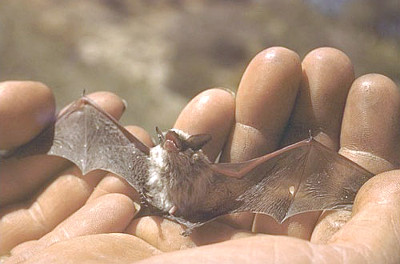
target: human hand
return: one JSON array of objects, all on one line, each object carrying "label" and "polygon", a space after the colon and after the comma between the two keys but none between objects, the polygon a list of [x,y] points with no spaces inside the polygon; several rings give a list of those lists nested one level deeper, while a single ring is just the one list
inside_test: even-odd
[{"label": "human hand", "polygon": [[[284,133],[284,143],[307,137],[309,129],[319,133],[316,138],[332,148],[338,148],[341,119],[348,90],[354,79],[350,62],[341,52],[330,49],[321,49],[309,54],[303,62],[304,75],[301,87],[301,94],[298,99],[290,123],[289,129],[284,132],[294,103],[301,76],[300,62],[296,54],[287,50],[274,48],[266,51],[255,58],[244,75],[236,100],[236,123],[222,159],[236,161],[257,156],[273,150],[278,146],[280,139]],[[394,124],[392,118],[398,115],[399,103],[399,96],[394,84],[384,77],[373,75],[363,77],[354,83],[350,93],[344,116],[341,139],[342,153],[353,154],[351,158],[373,172],[378,172],[391,169],[397,161],[395,153],[398,141],[398,124]],[[290,238],[259,235],[254,238],[250,238],[216,244],[211,247],[202,247],[198,249],[172,253],[168,260],[173,261],[179,258],[208,256],[212,259],[226,260],[230,258],[242,261],[238,256],[238,252],[242,252],[244,258],[251,261],[247,254],[260,253],[259,257],[271,259],[273,253],[275,258],[293,257],[308,253],[310,249],[319,251],[314,257],[321,258],[328,255],[341,257],[341,248],[333,253],[335,247],[323,247]],[[208,90],[194,99],[182,113],[175,126],[191,133],[207,132],[213,134],[214,140],[204,151],[211,157],[215,157],[222,147],[230,131],[235,104],[231,95],[221,90]],[[175,223],[153,217],[134,220],[125,231],[131,233],[164,251],[221,241],[253,234],[216,221],[196,230],[190,238],[184,238],[179,235],[181,227]],[[341,221],[343,214],[331,214],[321,220],[312,234],[318,215],[314,213],[301,215],[290,219],[283,225],[276,225],[269,217],[257,216],[252,230],[276,234],[287,234],[308,239],[313,234],[312,241],[340,241],[342,233],[349,237],[358,231],[349,225],[356,220],[357,213],[345,228],[350,227],[336,234],[340,239],[330,237],[336,230],[331,227]],[[70,218],[68,223],[75,223],[59,229],[67,232],[68,236],[64,237],[56,229],[38,241],[41,247],[28,245],[17,247],[14,251],[16,255],[24,251],[33,252],[37,255],[33,259],[60,253],[60,249],[79,245],[85,237],[93,244],[99,240],[95,237],[81,235],[99,232],[102,230],[76,231],[81,221],[75,216],[91,203],[87,204]],[[108,176],[99,183],[91,197],[99,197],[99,190],[129,194],[128,187],[122,183],[121,188],[109,188],[121,184],[118,179]],[[363,195],[355,205],[356,212],[359,204],[380,196],[382,186],[392,186],[394,179],[387,183],[387,177],[378,177],[378,183],[371,184],[379,190]],[[252,215],[242,216],[237,219],[225,218],[223,222],[247,230],[252,226]],[[375,112],[370,112],[371,99],[386,102]],[[368,241],[373,241],[396,230],[389,227]],[[110,195],[106,195],[100,203],[104,205],[110,201]],[[365,130],[369,134],[363,137],[361,142],[357,142],[359,134],[365,134]],[[294,247],[298,247],[295,255],[288,253]],[[72,230],[74,236],[80,236],[76,239],[68,239]],[[55,240],[66,240],[48,247]],[[85,219],[90,219],[90,214],[81,213]],[[117,245],[132,245],[132,240]],[[352,248],[350,242],[350,252],[357,252],[357,247]],[[355,147],[358,152],[352,152],[348,146]],[[107,178],[114,183],[103,183]],[[396,212],[393,208],[385,207],[393,211],[388,216]],[[365,213],[365,206],[358,210]],[[86,184],[92,176],[86,176]],[[94,186],[99,180],[95,180],[90,186]],[[372,235],[364,230],[364,234]],[[275,248],[268,250],[273,244]],[[364,86],[369,81],[369,87]],[[367,208],[372,205],[369,201]]]},{"label": "human hand", "polygon": [[[306,213],[290,218],[282,225],[277,224],[267,216],[247,214],[228,218],[223,220],[234,226],[263,233],[299,237],[305,240],[300,240],[285,236],[262,235],[219,243],[182,251],[177,251],[147,259],[142,263],[174,263],[188,260],[192,263],[214,262],[249,263],[267,262],[294,263],[314,262],[321,263],[396,263],[400,261],[399,253],[400,207],[400,171],[388,171],[399,166],[400,128],[399,118],[400,110],[400,94],[395,84],[385,76],[373,74],[363,76],[354,81],[354,74],[350,60],[341,52],[333,49],[323,48],[309,53],[302,63],[303,75],[299,67],[300,63],[296,54],[284,49],[269,49],[261,53],[251,62],[242,79],[236,98],[236,110],[235,125],[222,159],[235,161],[244,160],[258,156],[276,149],[279,144],[287,144],[307,137],[309,128],[318,140],[376,174],[387,171],[378,175],[365,184],[357,196],[351,216],[346,210],[321,214],[317,213]],[[300,90],[295,102],[298,86]]]},{"label": "human hand", "polygon": [[[56,251],[67,255],[72,252],[69,259],[78,262],[97,254],[103,261],[107,261],[106,255],[114,260],[139,259],[159,252],[157,249],[135,237],[122,233],[135,215],[136,209],[132,200],[136,199],[134,190],[126,184],[113,176],[108,176],[98,170],[82,178],[79,171],[65,160],[57,157],[43,155],[24,158],[19,160],[13,159],[2,160],[0,166],[0,238],[0,255],[6,254],[15,246],[8,261],[13,263],[28,259],[43,249],[49,249],[54,242],[80,238],[85,239],[85,250],[79,254],[78,249],[82,250],[82,241],[73,243],[68,246],[69,251]],[[42,130],[54,116],[54,100],[50,90],[40,83],[28,82],[3,82],[0,87],[0,135],[0,148],[12,148],[27,142]],[[116,118],[120,117],[124,109],[124,103],[114,94],[100,92],[89,96]],[[149,144],[151,140],[143,134],[143,130],[136,127],[130,127],[142,141]],[[131,248],[128,253],[120,254],[128,248],[121,246],[126,245]],[[109,247],[116,242],[122,247]],[[125,190],[127,195],[117,194],[119,189],[122,194]],[[47,259],[51,262],[51,253]],[[94,237],[85,235],[100,235]]]}]

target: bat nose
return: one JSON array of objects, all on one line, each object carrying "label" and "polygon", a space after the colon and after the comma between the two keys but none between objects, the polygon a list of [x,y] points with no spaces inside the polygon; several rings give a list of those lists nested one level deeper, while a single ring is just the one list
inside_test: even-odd
[{"label": "bat nose", "polygon": [[164,143],[163,148],[169,152],[179,152],[179,148],[178,147],[173,140],[169,140],[167,139]]}]

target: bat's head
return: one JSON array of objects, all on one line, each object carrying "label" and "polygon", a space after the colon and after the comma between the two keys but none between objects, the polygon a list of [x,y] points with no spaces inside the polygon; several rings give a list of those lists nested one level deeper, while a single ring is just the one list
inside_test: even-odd
[{"label": "bat's head", "polygon": [[202,134],[190,135],[180,130],[176,129],[171,129],[164,133],[162,133],[157,127],[157,131],[159,142],[163,149],[173,153],[184,152],[188,150],[196,151],[200,150],[203,146],[211,140],[211,135],[207,134]]}]

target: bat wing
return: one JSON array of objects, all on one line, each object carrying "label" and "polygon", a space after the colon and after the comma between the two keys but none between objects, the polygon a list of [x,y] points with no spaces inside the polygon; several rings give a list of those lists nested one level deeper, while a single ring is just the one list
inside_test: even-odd
[{"label": "bat wing", "polygon": [[64,111],[59,116],[53,125],[46,130],[34,140],[18,149],[11,155],[16,156],[22,156],[45,153],[62,157],[71,161],[79,167],[83,174],[99,169],[114,173],[124,178],[138,191],[141,189],[141,180],[147,174],[149,148],[131,134],[123,127],[119,124],[117,120],[100,108],[97,104],[87,97],[83,97],[73,103]]},{"label": "bat wing", "polygon": [[187,217],[190,221],[203,223],[221,215],[239,212],[250,212],[268,214],[281,223],[289,217],[304,212],[331,209],[349,208],[353,203],[355,196],[359,189],[373,174],[341,155],[311,138],[294,144],[273,153],[245,162],[239,163],[211,164],[212,168],[215,172],[213,185],[206,197],[213,197],[203,202],[198,214]]}]

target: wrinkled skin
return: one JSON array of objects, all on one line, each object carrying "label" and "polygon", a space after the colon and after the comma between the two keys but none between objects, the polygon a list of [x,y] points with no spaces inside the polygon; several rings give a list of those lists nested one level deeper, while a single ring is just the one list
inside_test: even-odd
[{"label": "wrinkled skin", "polygon": [[[130,263],[141,259],[143,263],[187,263],[226,263],[308,263],[400,263],[400,171],[396,170],[400,161],[400,93],[394,82],[381,74],[368,74],[355,79],[351,62],[345,54],[332,48],[320,48],[309,53],[301,62],[297,54],[284,48],[270,48],[261,52],[252,60],[242,78],[236,97],[224,89],[209,89],[195,97],[180,114],[174,126],[191,134],[210,133],[214,139],[203,150],[213,160],[222,149],[222,161],[236,161],[245,160],[273,151],[281,146],[307,137],[310,129],[318,140],[378,175],[367,182],[358,193],[352,212],[341,211],[320,213],[307,213],[292,217],[279,226],[268,216],[245,214],[223,217],[194,231],[190,237],[180,236],[183,228],[174,222],[156,217],[134,218],[137,211],[138,195],[129,185],[116,176],[98,171],[82,177],[77,169],[61,158],[43,156],[17,161],[6,161],[0,165],[0,253],[6,263],[51,263],[94,261],[98,263]],[[54,114],[54,99],[49,89],[41,83],[29,82],[3,82],[0,87],[0,148],[11,148],[27,142],[43,129]],[[117,119],[125,109],[121,99],[110,93],[99,92],[89,95]],[[149,146],[153,144],[148,134],[140,127],[129,127],[130,131]]]}]

